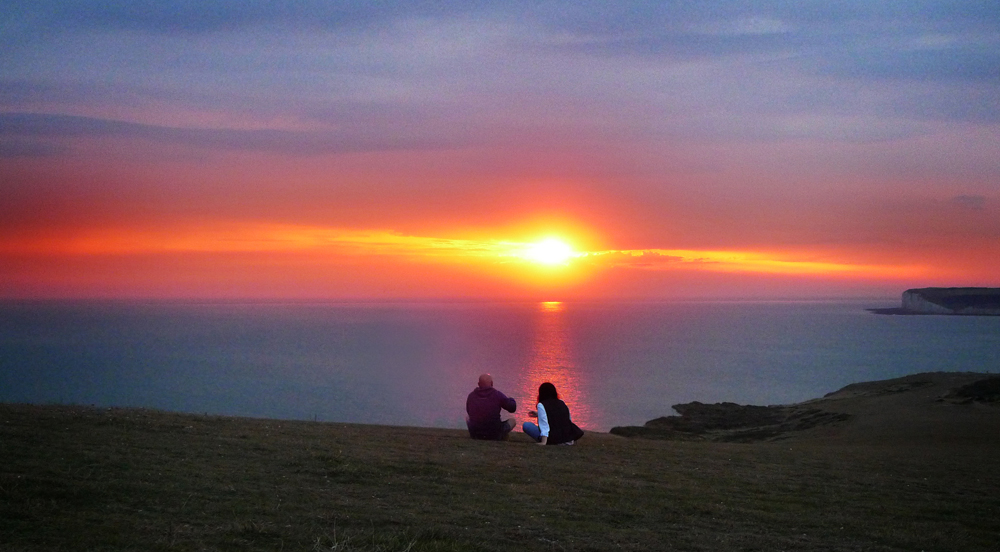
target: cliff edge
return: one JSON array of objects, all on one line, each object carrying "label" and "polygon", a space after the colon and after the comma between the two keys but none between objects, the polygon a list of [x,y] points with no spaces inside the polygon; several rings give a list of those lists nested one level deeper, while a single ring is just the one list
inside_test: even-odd
[{"label": "cliff edge", "polygon": [[705,404],[697,402],[672,406],[681,416],[667,416],[648,421],[642,426],[613,427],[609,433],[621,436],[668,440],[734,442],[774,441],[787,439],[816,440],[828,443],[869,444],[936,443],[940,444],[977,443],[994,438],[1000,431],[1000,375],[985,373],[954,372],[919,373],[888,380],[852,384],[821,398],[791,405],[771,406],[740,405],[731,403]]},{"label": "cliff edge", "polygon": [[905,290],[902,295],[902,310],[909,313],[930,314],[973,315],[1000,315],[1000,288],[922,288]]}]

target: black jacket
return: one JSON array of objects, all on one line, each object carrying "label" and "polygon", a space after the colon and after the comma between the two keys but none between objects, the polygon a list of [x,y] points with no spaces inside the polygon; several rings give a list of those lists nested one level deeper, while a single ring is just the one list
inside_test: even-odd
[{"label": "black jacket", "polygon": [[584,432],[571,421],[569,409],[563,401],[558,399],[549,399],[541,403],[544,408],[549,427],[549,432],[547,444],[552,445],[559,444],[578,439],[582,437]]}]

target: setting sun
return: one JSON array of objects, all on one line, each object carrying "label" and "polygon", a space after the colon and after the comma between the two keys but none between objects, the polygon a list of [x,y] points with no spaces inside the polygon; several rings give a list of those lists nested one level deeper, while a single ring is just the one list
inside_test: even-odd
[{"label": "setting sun", "polygon": [[557,238],[548,238],[540,242],[529,245],[525,257],[530,260],[544,264],[552,265],[563,264],[575,255],[573,250],[568,244]]}]

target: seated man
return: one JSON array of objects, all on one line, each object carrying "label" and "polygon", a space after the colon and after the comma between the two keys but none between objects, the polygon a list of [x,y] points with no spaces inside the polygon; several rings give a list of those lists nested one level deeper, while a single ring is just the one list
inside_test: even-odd
[{"label": "seated man", "polygon": [[515,424],[514,418],[501,422],[500,413],[501,408],[512,413],[516,411],[516,404],[515,400],[506,396],[501,392],[493,388],[493,380],[490,374],[483,374],[479,377],[478,386],[468,395],[466,408],[467,412],[467,423],[470,435],[474,439],[497,440],[505,440]]}]

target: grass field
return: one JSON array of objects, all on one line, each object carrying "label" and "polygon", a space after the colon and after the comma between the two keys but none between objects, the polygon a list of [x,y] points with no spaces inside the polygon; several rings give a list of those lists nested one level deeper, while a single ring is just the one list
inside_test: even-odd
[{"label": "grass field", "polygon": [[654,441],[590,433],[576,446],[539,447],[518,433],[508,442],[472,442],[463,431],[199,416],[141,410],[4,404],[0,406],[0,549],[11,551],[60,550],[617,550],[994,551],[1000,542],[1000,436],[985,436],[981,443],[854,444],[817,439],[748,444]]}]

